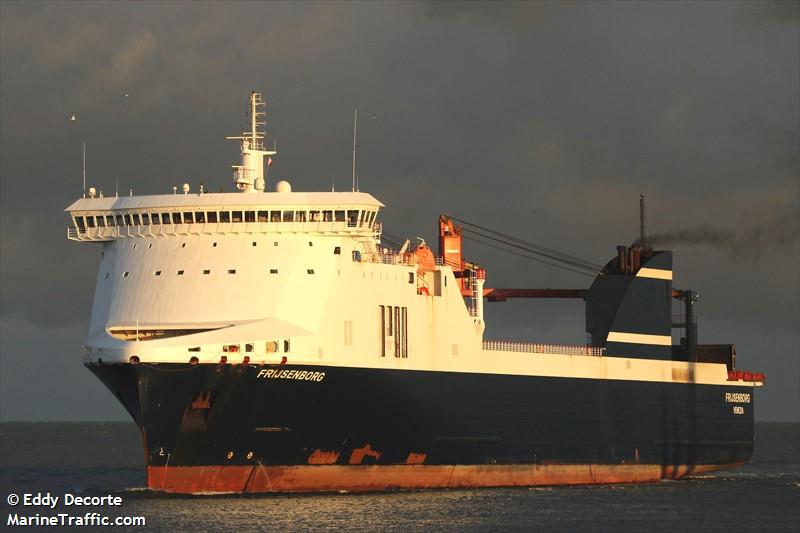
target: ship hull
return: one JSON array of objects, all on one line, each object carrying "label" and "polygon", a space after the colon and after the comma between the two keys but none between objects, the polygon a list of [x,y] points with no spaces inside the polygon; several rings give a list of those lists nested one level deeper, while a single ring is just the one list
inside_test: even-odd
[{"label": "ship hull", "polygon": [[[92,364],[87,365],[123,403],[142,431],[149,488],[182,493],[223,492],[257,492],[354,491],[395,489],[651,482],[731,467],[748,460],[753,451],[753,389],[736,386],[599,379],[588,379],[293,365]],[[741,399],[744,392],[748,403],[731,405],[730,397]]]}]

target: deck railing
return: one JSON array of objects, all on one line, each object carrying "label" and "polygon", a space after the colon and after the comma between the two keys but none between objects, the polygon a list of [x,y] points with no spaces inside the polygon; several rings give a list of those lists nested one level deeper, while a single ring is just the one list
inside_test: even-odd
[{"label": "deck railing", "polygon": [[539,353],[567,355],[602,356],[605,348],[586,345],[543,344],[511,341],[485,340],[483,343],[483,350],[515,352],[522,353]]}]

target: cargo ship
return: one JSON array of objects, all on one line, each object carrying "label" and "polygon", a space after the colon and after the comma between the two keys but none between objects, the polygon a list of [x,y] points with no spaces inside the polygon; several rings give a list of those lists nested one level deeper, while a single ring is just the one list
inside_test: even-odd
[{"label": "cargo ship", "polygon": [[[100,260],[88,334],[84,344],[85,364],[124,406],[141,431],[149,489],[180,493],[303,492],[655,482],[736,466],[748,460],[753,450],[754,389],[764,384],[764,375],[738,369],[733,345],[702,345],[697,342],[694,291],[673,288],[672,251],[651,248],[644,235],[631,246],[620,246],[605,265],[594,265],[444,214],[438,219],[438,250],[421,241],[390,246],[378,217],[384,204],[365,192],[296,192],[286,180],[267,187],[274,150],[264,148],[265,104],[259,92],[248,99],[248,130],[237,137],[243,160],[233,167],[234,192],[192,191],[188,184],[161,195],[106,197],[92,187],[68,208],[67,238],[89,245]],[[485,303],[512,298],[578,298],[585,301],[587,345],[547,344],[485,338]],[[513,289],[489,287],[487,271],[463,255],[463,238],[470,227],[479,235],[593,272],[592,286],[584,289]],[[681,302],[681,318],[672,317],[673,300]]]}]

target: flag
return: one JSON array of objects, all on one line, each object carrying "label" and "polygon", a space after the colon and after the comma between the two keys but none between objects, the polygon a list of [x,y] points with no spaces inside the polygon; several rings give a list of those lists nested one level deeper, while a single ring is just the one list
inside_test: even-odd
[{"label": "flag", "polygon": [[269,157],[268,160],[267,164],[270,168],[272,165],[273,161],[271,157]]}]

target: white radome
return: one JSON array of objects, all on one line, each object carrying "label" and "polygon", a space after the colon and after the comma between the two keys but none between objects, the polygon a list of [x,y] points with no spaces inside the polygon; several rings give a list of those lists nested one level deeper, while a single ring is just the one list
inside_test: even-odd
[{"label": "white radome", "polygon": [[284,180],[280,180],[276,185],[276,192],[283,193],[288,193],[292,191],[292,189],[291,185],[288,181]]}]

